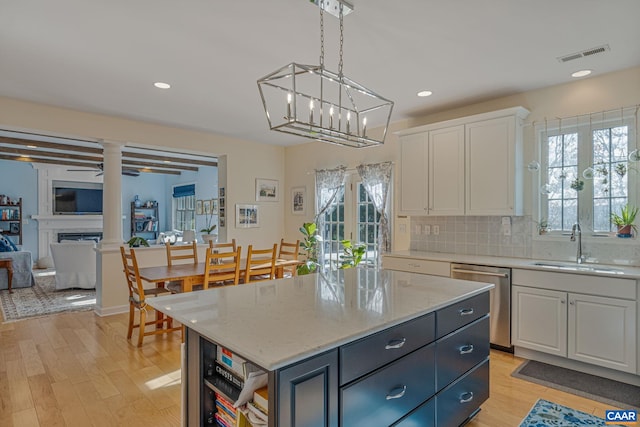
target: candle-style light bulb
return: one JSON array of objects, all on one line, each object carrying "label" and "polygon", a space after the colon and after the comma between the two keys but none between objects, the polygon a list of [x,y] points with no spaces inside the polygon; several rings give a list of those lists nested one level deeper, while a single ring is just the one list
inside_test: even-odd
[{"label": "candle-style light bulb", "polygon": [[333,118],[334,110],[333,106],[331,106],[329,111],[330,117],[329,124],[329,128],[332,129],[333,127]]},{"label": "candle-style light bulb", "polygon": [[362,136],[363,138],[366,137],[366,127],[367,119],[365,116],[363,119],[363,125]]},{"label": "candle-style light bulb", "polygon": [[346,133],[349,134],[350,134],[350,111],[349,113],[348,111],[347,116]]},{"label": "candle-style light bulb", "polygon": [[310,124],[313,124],[314,120],[313,114],[314,112],[314,104],[313,99],[311,99],[309,104],[310,114],[310,118],[309,120]]},{"label": "candle-style light bulb", "polygon": [[287,98],[287,119],[290,120],[292,116],[291,112],[292,94],[290,93],[288,93]]}]

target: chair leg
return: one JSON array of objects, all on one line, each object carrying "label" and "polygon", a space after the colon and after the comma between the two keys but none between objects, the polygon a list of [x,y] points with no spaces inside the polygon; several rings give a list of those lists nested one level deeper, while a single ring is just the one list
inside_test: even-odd
[{"label": "chair leg", "polygon": [[130,340],[132,336],[132,334],[134,323],[135,310],[134,306],[130,302],[129,318],[128,331],[127,335],[127,339]]},{"label": "chair leg", "polygon": [[143,340],[146,318],[146,310],[142,309],[140,311],[140,320],[139,333],[138,342],[137,346],[141,348]]}]

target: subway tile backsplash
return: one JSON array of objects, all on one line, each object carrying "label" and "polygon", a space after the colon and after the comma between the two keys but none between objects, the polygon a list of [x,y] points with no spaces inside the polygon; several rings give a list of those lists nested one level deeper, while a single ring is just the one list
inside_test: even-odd
[{"label": "subway tile backsplash", "polygon": [[[510,235],[505,235],[502,223],[503,217],[471,216],[460,217],[438,216],[410,217],[411,235],[410,249],[421,251],[510,257],[562,261],[575,261],[577,243],[570,241],[568,236],[560,238],[536,238],[536,224],[530,216],[507,217],[511,223]],[[637,239],[620,239],[625,241],[617,241],[615,237],[605,238],[591,238],[583,236],[583,252],[587,257],[587,262],[640,266],[640,246]],[[438,234],[434,234],[434,225],[440,229]]]}]

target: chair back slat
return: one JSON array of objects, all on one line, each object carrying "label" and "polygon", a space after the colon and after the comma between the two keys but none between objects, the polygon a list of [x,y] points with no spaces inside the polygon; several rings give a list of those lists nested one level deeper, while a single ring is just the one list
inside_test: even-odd
[{"label": "chair back slat", "polygon": [[145,297],[143,284],[139,274],[139,270],[134,248],[129,249],[128,254],[123,246],[120,247],[126,281],[128,285],[130,299],[131,298],[143,305]]},{"label": "chair back slat", "polygon": [[[295,243],[285,242],[284,239],[281,239],[279,252],[278,259],[289,260],[298,260],[300,248],[300,240],[297,240]],[[297,273],[297,266],[283,267],[285,277],[291,276],[295,276]]]},{"label": "chair back slat", "polygon": [[277,249],[278,245],[274,244],[272,248],[268,249],[253,249],[253,245],[249,245],[244,280],[246,284],[251,281],[264,280],[268,280],[275,279],[275,267],[277,256]]},{"label": "chair back slat", "polygon": [[190,244],[184,245],[172,245],[168,242],[165,243],[167,256],[167,262],[169,267],[171,267],[174,260],[175,261],[189,259],[193,260],[194,265],[198,263],[197,244],[198,242],[194,241]]},{"label": "chair back slat", "polygon": [[232,252],[230,253],[236,252],[237,247],[236,246],[236,241],[234,237],[231,242],[225,243],[216,243],[211,240],[209,242],[209,247],[212,249],[216,249],[216,252],[220,253],[225,252]]},{"label": "chair back slat", "polygon": [[229,252],[217,253],[213,248],[207,248],[206,254],[204,288],[205,289],[212,285],[224,285],[229,284],[238,285],[240,276],[240,267],[241,247],[237,247],[235,252]]}]

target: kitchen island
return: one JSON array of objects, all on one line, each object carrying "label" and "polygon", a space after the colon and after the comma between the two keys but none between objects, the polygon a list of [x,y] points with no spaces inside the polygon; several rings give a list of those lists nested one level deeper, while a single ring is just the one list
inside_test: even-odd
[{"label": "kitchen island", "polygon": [[225,391],[212,386],[218,379],[211,367],[215,363],[217,346],[221,346],[268,372],[268,400],[269,426],[316,426],[391,425],[406,426],[421,425],[456,426],[475,413],[488,397],[489,311],[489,290],[493,285],[404,272],[358,268],[161,297],[148,302],[155,308],[186,325],[186,346],[183,377],[187,404],[184,412],[189,426],[208,425],[213,418],[215,393]]}]

